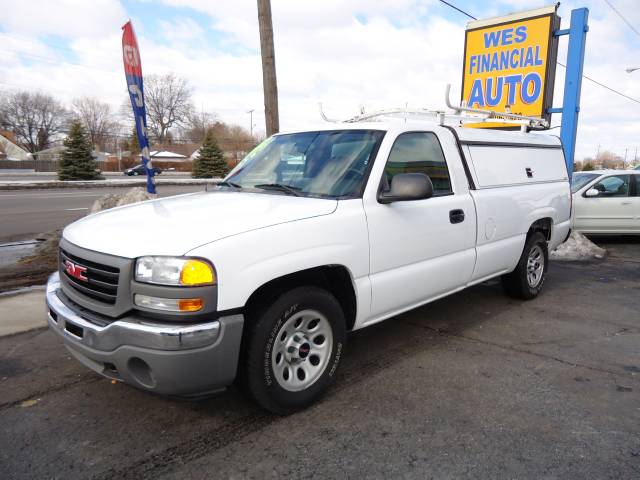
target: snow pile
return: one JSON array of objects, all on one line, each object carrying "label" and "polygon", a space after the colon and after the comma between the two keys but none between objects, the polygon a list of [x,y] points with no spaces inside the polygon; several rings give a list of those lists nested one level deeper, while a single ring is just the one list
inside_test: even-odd
[{"label": "snow pile", "polygon": [[108,194],[96,200],[90,210],[89,215],[105,210],[133,203],[149,200],[155,198],[142,187],[135,187],[122,194]]},{"label": "snow pile", "polygon": [[580,233],[574,230],[566,242],[558,246],[555,250],[550,253],[550,258],[554,260],[569,261],[600,259],[606,255],[606,250],[596,245],[583,235]]}]

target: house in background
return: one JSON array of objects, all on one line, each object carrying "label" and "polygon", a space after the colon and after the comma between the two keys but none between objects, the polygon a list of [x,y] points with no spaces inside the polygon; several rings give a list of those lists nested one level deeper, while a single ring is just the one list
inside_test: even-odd
[{"label": "house in background", "polygon": [[[239,163],[240,159],[244,158],[247,152],[238,151],[228,152],[223,150],[223,156],[226,161],[229,168],[233,168]],[[190,157],[191,161],[197,160],[200,156],[200,148],[199,148],[193,152]]]},{"label": "house in background", "polygon": [[59,161],[61,155],[64,151],[66,147],[62,145],[58,145],[45,149],[41,150],[35,153],[35,156],[38,161],[44,161],[55,162]]},{"label": "house in background", "polygon": [[10,132],[0,131],[0,160],[21,161],[32,160],[30,153],[16,143],[15,136]]},{"label": "house in background", "polygon": [[[180,153],[166,150],[150,150],[150,159],[155,167],[159,167],[164,170],[169,170],[182,171],[186,172],[191,171],[192,164],[189,157]],[[137,156],[137,164],[142,163],[142,159],[140,153]]]},{"label": "house in background", "polygon": [[160,151],[154,150],[150,152],[150,157],[152,161],[155,160],[163,162],[184,162],[189,159],[187,156],[177,153],[169,151]]}]

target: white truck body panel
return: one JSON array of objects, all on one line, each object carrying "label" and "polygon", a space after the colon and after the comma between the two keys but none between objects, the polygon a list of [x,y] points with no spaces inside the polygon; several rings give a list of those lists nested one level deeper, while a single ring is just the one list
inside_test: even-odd
[{"label": "white truck body panel", "polygon": [[[370,297],[369,260],[367,224],[363,212],[361,199],[338,201],[338,208],[330,215],[313,217],[294,222],[279,223],[269,228],[249,231],[241,235],[221,239],[188,251],[187,255],[208,258],[214,262],[219,278],[219,310],[227,310],[244,306],[252,293],[272,279],[311,268],[326,265],[346,265],[350,273],[358,301],[358,317],[368,317]],[[331,204],[332,200],[317,200]],[[282,197],[290,200],[297,197]]]},{"label": "white truck body panel", "polygon": [[511,271],[515,267],[523,247],[528,230],[535,221],[542,218],[551,218],[553,222],[548,250],[553,249],[563,242],[570,229],[570,193],[558,185],[567,185],[553,182],[522,186],[513,186],[490,189],[479,189],[471,192],[475,201],[477,214],[477,260],[472,280],[475,283],[493,275]]},{"label": "white truck body panel", "polygon": [[[556,161],[558,154],[557,150],[548,148],[534,148],[504,147],[484,145],[473,145],[468,147],[470,164],[473,168],[479,189],[517,185],[523,185],[544,182],[568,182],[568,177],[566,166]],[[526,169],[530,169],[531,177],[527,176]],[[504,154],[506,149],[508,154]]]},{"label": "white truck body panel", "polygon": [[66,227],[64,231],[64,238],[74,244],[84,246],[98,252],[130,258],[148,255],[183,255],[197,246],[253,230],[258,230],[275,225],[330,214],[336,210],[337,201],[328,199],[302,198],[251,193],[217,192],[213,194],[200,192],[155,200],[108,210],[84,218]]}]

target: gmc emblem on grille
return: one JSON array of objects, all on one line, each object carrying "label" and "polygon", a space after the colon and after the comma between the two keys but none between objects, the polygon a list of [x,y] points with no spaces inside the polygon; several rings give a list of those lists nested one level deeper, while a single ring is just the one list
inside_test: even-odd
[{"label": "gmc emblem on grille", "polygon": [[88,279],[86,275],[87,269],[86,267],[76,264],[68,260],[65,260],[65,270],[68,275],[72,277],[86,282]]}]

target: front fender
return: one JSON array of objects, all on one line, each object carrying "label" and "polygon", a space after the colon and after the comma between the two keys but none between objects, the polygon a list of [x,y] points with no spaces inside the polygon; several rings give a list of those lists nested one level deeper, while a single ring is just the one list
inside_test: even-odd
[{"label": "front fender", "polygon": [[284,223],[222,239],[192,250],[188,254],[208,258],[214,263],[218,277],[218,310],[226,310],[244,307],[251,294],[263,285],[277,278],[311,268],[329,265],[342,265],[348,270],[351,276],[358,303],[358,316],[368,313],[370,306],[369,265],[369,244],[367,227],[361,200],[340,201],[334,214]]}]

